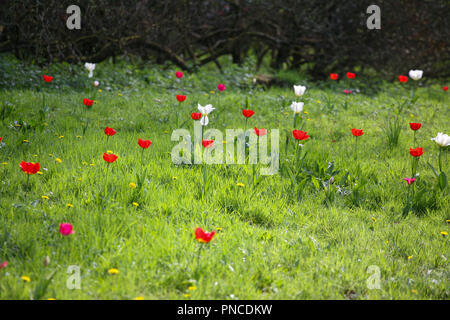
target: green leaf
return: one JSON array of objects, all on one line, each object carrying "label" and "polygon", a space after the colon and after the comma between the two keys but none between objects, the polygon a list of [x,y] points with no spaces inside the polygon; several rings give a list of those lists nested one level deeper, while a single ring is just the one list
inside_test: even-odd
[{"label": "green leaf", "polygon": [[311,180],[313,184],[318,191],[320,190],[320,185],[318,180],[317,180],[314,176]]},{"label": "green leaf", "polygon": [[444,172],[441,172],[439,176],[439,185],[441,190],[444,190],[446,188],[447,184],[447,178]]},{"label": "green leaf", "polygon": [[439,174],[438,173],[432,165],[428,162],[427,163],[432,170],[436,177],[437,178],[439,178]]}]

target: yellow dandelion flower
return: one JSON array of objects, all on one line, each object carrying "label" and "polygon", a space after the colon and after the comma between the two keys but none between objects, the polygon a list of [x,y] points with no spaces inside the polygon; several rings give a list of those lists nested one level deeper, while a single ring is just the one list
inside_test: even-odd
[{"label": "yellow dandelion flower", "polygon": [[215,94],[215,91],[212,90],[211,92],[210,90],[210,94]]},{"label": "yellow dandelion flower", "polygon": [[208,97],[209,96],[208,93],[205,93],[204,96]]},{"label": "yellow dandelion flower", "polygon": [[62,163],[62,160],[60,158],[56,158],[55,161],[59,163]]},{"label": "yellow dandelion flower", "polygon": [[46,300],[57,300],[54,298],[49,298]]},{"label": "yellow dandelion flower", "polygon": [[439,233],[445,237],[446,236],[448,236],[448,232],[443,231]]},{"label": "yellow dandelion flower", "polygon": [[178,179],[176,178],[178,177],[174,176],[172,178],[174,181]]},{"label": "yellow dandelion flower", "polygon": [[413,256],[408,256],[407,259],[409,260],[413,258]]},{"label": "yellow dandelion flower", "polygon": [[129,184],[130,189],[131,188],[136,188],[137,186],[135,183],[131,182]]},{"label": "yellow dandelion flower", "polygon": [[92,167],[96,165],[93,163],[90,164],[91,168]]},{"label": "yellow dandelion flower", "polygon": [[372,221],[375,222],[377,221],[375,217],[371,217]]},{"label": "yellow dandelion flower", "polygon": [[190,295],[189,293],[185,293],[187,294],[183,294],[185,295],[183,296],[187,298],[191,296]]},{"label": "yellow dandelion flower", "polygon": [[134,299],[135,300],[145,300],[143,296],[139,296]]},{"label": "yellow dandelion flower", "polygon": [[75,207],[72,205],[74,204],[69,203],[68,204],[67,202],[66,207],[71,208]]},{"label": "yellow dandelion flower", "polygon": [[107,150],[108,155],[109,154],[113,154],[113,151],[109,150]]},{"label": "yellow dandelion flower", "polygon": [[39,175],[43,175],[43,172],[39,171],[36,173]]},{"label": "yellow dandelion flower", "polygon": [[62,134],[60,137],[59,135],[59,139],[63,139],[64,137]]},{"label": "yellow dandelion flower", "polygon": [[120,271],[116,268],[112,268],[108,270],[108,273],[112,275],[117,275],[119,272]]},{"label": "yellow dandelion flower", "polygon": [[216,230],[218,231],[222,231],[224,229],[220,227],[217,227]]},{"label": "yellow dandelion flower", "polygon": [[26,276],[22,276],[21,279],[26,282],[30,282],[31,281],[30,277]]},{"label": "yellow dandelion flower", "polygon": [[132,202],[132,205],[136,207],[137,207],[140,205],[136,202]]},{"label": "yellow dandelion flower", "polygon": [[101,93],[102,91],[102,89],[99,89],[98,92]]},{"label": "yellow dandelion flower", "polygon": [[450,220],[446,220],[447,223],[450,223]]},{"label": "yellow dandelion flower", "polygon": [[306,119],[309,121],[312,119],[308,118]]},{"label": "yellow dandelion flower", "polygon": [[29,140],[23,140],[24,143],[29,143]]},{"label": "yellow dandelion flower", "polygon": [[412,114],[410,114],[410,117],[413,118],[415,116]]},{"label": "yellow dandelion flower", "polygon": [[2,162],[2,165],[7,165],[9,163],[6,162]]},{"label": "yellow dandelion flower", "polygon": [[306,111],[304,111],[304,114],[310,114]]},{"label": "yellow dandelion flower", "polygon": [[244,187],[245,185],[244,184],[239,182],[240,183],[235,184],[239,187]]},{"label": "yellow dandelion flower", "polygon": [[188,286],[188,291],[193,291],[197,289],[198,288],[194,285],[189,287]]},{"label": "yellow dandelion flower", "polygon": [[43,194],[42,199],[48,200],[50,198],[48,196],[44,195]]}]

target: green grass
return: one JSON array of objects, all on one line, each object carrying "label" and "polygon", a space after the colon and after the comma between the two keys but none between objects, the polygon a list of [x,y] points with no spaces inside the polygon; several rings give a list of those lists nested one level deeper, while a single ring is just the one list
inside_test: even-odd
[{"label": "green grass", "polygon": [[[46,108],[41,119],[42,97],[38,83],[40,70],[3,58],[0,98],[0,135],[3,139],[0,149],[0,201],[0,262],[7,260],[10,264],[0,271],[0,299],[133,299],[139,296],[154,299],[449,299],[449,239],[440,233],[449,231],[449,187],[442,190],[427,162],[437,168],[439,148],[430,138],[440,132],[449,133],[448,95],[437,84],[417,90],[418,101],[405,107],[399,115],[401,132],[397,146],[388,146],[385,130],[386,122],[394,116],[395,106],[409,98],[409,89],[384,82],[375,93],[346,96],[342,92],[345,87],[365,88],[364,80],[348,84],[316,84],[307,81],[308,91],[300,100],[305,101],[304,127],[311,138],[304,145],[304,164],[294,185],[289,173],[293,166],[293,148],[284,154],[285,130],[292,130],[292,113],[288,106],[295,98],[291,87],[266,89],[251,86],[251,68],[227,66],[223,75],[209,66],[176,82],[173,68],[149,67],[123,63],[114,67],[108,63],[97,65],[94,78],[101,82],[102,93],[95,93],[96,104],[87,112],[81,99],[95,96],[87,72],[78,66],[56,65],[45,72],[56,76],[52,84],[43,86]],[[249,121],[249,126],[280,129],[281,168],[279,174],[261,177],[259,185],[253,185],[252,165],[216,165],[207,167],[212,181],[205,197],[201,196],[202,166],[174,166],[169,155],[176,143],[169,140],[178,114],[192,134],[191,112],[195,112],[197,104],[214,104],[208,128],[245,128],[241,109],[246,100],[256,113]],[[414,208],[408,215],[403,214],[408,190],[403,178],[411,175],[411,157],[409,153],[413,137],[407,123],[412,121],[424,124],[417,134],[418,143],[426,151],[419,161]],[[66,286],[70,264],[81,267],[81,290],[69,290]],[[192,233],[198,225],[208,231],[221,228],[210,244],[199,244]],[[29,181],[18,165],[22,160],[42,163],[42,175],[31,176]],[[378,266],[380,273],[380,289],[368,289],[369,266]],[[108,170],[101,155],[109,149],[120,157]],[[61,222],[73,223],[75,235],[62,237],[58,231]],[[356,155],[352,127],[364,129],[365,134],[359,139]],[[151,139],[153,143],[142,155],[137,138]],[[108,140],[102,130],[107,126],[115,128],[118,133]],[[175,98],[176,93],[186,93],[188,97],[180,109]],[[220,82],[227,84],[227,90],[219,95],[215,87]],[[446,149],[443,170],[449,175]],[[109,275],[109,268],[118,268],[119,274]],[[46,256],[51,257],[49,266],[42,264]],[[135,189],[129,187],[130,181],[139,184]],[[30,277],[30,283],[20,279],[23,275]],[[326,167],[334,161],[334,172]],[[54,274],[48,285],[45,280]],[[332,174],[334,182],[328,186]]]}]

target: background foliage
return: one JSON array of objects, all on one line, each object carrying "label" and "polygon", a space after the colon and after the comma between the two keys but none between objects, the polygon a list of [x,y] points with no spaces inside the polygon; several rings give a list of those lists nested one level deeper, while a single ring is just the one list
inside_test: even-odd
[{"label": "background foliage", "polygon": [[[381,30],[368,30],[366,26],[366,9],[373,1],[305,0],[210,0],[200,1],[178,0],[157,1],[145,0],[122,0],[112,2],[108,0],[84,1],[51,0],[37,1],[6,0],[0,3],[0,52],[13,52],[19,59],[27,59],[42,64],[57,60],[72,62],[98,62],[124,54],[149,59],[158,63],[170,61],[183,69],[192,69],[213,61],[222,70],[218,57],[231,55],[234,62],[240,64],[250,51],[257,57],[257,68],[266,58],[272,68],[302,69],[316,79],[324,78],[330,71],[341,72],[355,69],[362,73],[382,73],[389,79],[412,68],[424,69],[428,77],[449,77],[449,27],[450,6],[448,1],[440,0],[425,1],[421,0],[380,0],[375,3],[381,7]],[[72,4],[78,4],[82,11],[82,30],[68,30],[66,26],[66,8]]]}]

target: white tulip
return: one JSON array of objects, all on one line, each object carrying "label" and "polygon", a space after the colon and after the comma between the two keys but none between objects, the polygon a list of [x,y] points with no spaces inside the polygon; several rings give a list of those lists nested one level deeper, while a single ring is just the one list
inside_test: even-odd
[{"label": "white tulip", "polygon": [[292,102],[291,107],[290,105],[291,110],[295,113],[293,114],[297,114],[301,112],[302,112],[304,104],[303,102]]},{"label": "white tulip", "polygon": [[421,79],[423,75],[423,71],[421,70],[410,70],[409,73],[409,77],[414,80],[419,80]]},{"label": "white tulip", "polygon": [[294,87],[294,91],[296,96],[301,96],[305,93],[306,89],[306,86],[296,85],[292,86]]},{"label": "white tulip", "polygon": [[85,67],[89,72],[89,78],[93,77],[93,72],[96,66],[96,64],[94,63],[90,63],[86,62],[84,66],[85,66]]},{"label": "white tulip", "polygon": [[450,136],[441,132],[439,132],[435,138],[431,138],[431,140],[436,142],[439,146],[444,147],[446,147],[450,145]]},{"label": "white tulip", "polygon": [[214,110],[216,109],[214,108],[213,108],[211,104],[205,105],[207,106],[201,106],[199,103],[198,105],[198,109],[202,115],[202,118],[200,119],[200,123],[202,126],[206,126],[209,123],[208,114]]}]

